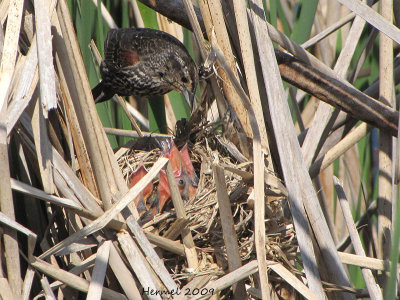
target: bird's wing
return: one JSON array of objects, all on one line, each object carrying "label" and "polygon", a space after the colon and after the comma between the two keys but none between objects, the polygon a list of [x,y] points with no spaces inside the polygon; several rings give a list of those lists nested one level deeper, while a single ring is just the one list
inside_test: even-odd
[{"label": "bird's wing", "polygon": [[119,29],[113,29],[108,32],[106,39],[104,43],[104,50],[105,58],[104,60],[108,68],[118,68],[131,67],[140,62],[140,58],[137,50],[132,42],[132,36],[129,32]]},{"label": "bird's wing", "polygon": [[171,51],[173,47],[177,47],[188,54],[186,48],[181,42],[171,35],[162,31],[146,28],[123,28],[121,29],[111,29],[108,33],[104,43],[105,61],[108,67],[117,68],[131,67],[143,60],[146,60],[155,56],[162,52],[165,57],[167,53]]}]

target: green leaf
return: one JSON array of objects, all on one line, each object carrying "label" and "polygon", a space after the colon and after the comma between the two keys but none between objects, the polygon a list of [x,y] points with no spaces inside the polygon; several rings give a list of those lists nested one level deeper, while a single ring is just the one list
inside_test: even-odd
[{"label": "green leaf", "polygon": [[318,0],[302,0],[301,5],[300,14],[297,20],[295,21],[292,36],[291,36],[293,40],[300,44],[308,40],[310,36],[318,4]]},{"label": "green leaf", "polygon": [[164,97],[162,96],[154,96],[149,99],[148,104],[148,115],[150,130],[152,132],[163,133],[167,133],[168,131],[166,121],[166,117],[164,101]]}]

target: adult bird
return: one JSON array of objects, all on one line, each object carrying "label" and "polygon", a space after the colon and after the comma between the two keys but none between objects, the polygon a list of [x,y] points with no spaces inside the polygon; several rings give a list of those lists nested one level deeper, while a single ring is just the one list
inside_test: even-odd
[{"label": "adult bird", "polygon": [[198,70],[195,64],[184,45],[177,39],[171,35],[165,32],[153,29],[143,28],[125,28],[121,29],[111,29],[108,33],[104,45],[104,60],[100,66],[102,81],[91,90],[96,104],[110,99],[115,94],[122,96],[128,96],[130,95],[143,97],[155,95],[161,95],[174,90],[181,92],[192,110],[194,103],[194,95],[198,80]]}]

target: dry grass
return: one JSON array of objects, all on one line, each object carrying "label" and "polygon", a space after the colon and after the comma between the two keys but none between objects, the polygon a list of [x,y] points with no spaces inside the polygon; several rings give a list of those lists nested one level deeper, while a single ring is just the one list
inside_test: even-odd
[{"label": "dry grass", "polygon": [[[254,0],[247,9],[244,1],[199,1],[200,19],[196,15],[190,1],[183,1],[189,17],[183,21],[192,26],[203,65],[215,72],[201,84],[201,102],[188,123],[177,122],[169,111],[168,125],[175,126],[174,138],[178,147],[189,142],[190,154],[199,182],[195,196],[185,203],[181,200],[171,166],[158,147],[160,140],[173,137],[137,131],[138,138],[117,149],[112,149],[97,113],[69,11],[65,1],[34,1],[34,8],[29,1],[0,1],[0,48],[1,52],[0,83],[0,220],[1,226],[0,299],[56,298],[77,299],[82,291],[91,299],[140,299],[145,291],[158,291],[157,295],[146,295],[150,299],[172,298],[186,299],[185,292],[193,297],[285,299],[304,298],[354,299],[360,296],[381,299],[383,293],[393,298],[395,294],[397,264],[390,265],[391,243],[396,223],[392,214],[392,199],[397,199],[398,150],[391,152],[398,133],[398,114],[394,110],[393,92],[398,80],[399,67],[393,62],[393,41],[400,42],[400,30],[392,25],[390,1],[383,1],[382,17],[359,1],[339,1],[356,13],[340,13],[340,5],[321,0],[314,21],[314,38],[302,45],[313,48],[313,55],[265,21],[262,1]],[[365,56],[361,55],[349,73],[351,63],[366,24],[366,20],[374,27],[364,51],[366,56],[379,31],[389,36],[380,40],[380,82],[373,84],[363,93],[352,85],[359,75]],[[378,195],[376,205],[368,208],[373,196],[364,191],[360,153],[355,145],[375,127],[380,128]],[[151,219],[141,220],[133,201],[151,181],[157,186],[160,169],[166,170],[172,194],[172,201],[165,210]],[[355,288],[346,265],[360,266],[366,289]],[[149,171],[132,189],[128,188],[129,179],[140,164]],[[336,39],[328,35],[338,29],[342,30],[343,47],[336,60]],[[304,101],[305,93],[283,86],[281,76],[289,82],[313,95],[309,101]],[[297,117],[294,125],[287,100],[288,92],[292,97],[291,109]],[[351,209],[359,205],[359,220],[353,221]],[[295,1],[281,1],[287,14]],[[161,19],[165,30],[174,31],[176,27]],[[334,177],[333,164],[339,160],[338,178]],[[133,108],[118,100],[126,113],[132,112]],[[108,128],[107,133],[124,135],[124,131]],[[336,188],[341,208],[334,210]],[[273,42],[294,56],[273,49]],[[371,215],[377,215],[378,224],[372,221]],[[175,19],[166,9],[167,18]],[[364,202],[353,202],[363,197]]]}]

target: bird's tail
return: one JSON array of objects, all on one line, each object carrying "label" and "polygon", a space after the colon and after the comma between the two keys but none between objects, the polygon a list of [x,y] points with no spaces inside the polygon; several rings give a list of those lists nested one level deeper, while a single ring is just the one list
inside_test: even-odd
[{"label": "bird's tail", "polygon": [[102,81],[92,89],[92,94],[96,104],[99,103],[103,102],[112,98],[114,94],[107,91],[107,87],[105,87],[103,81]]}]

